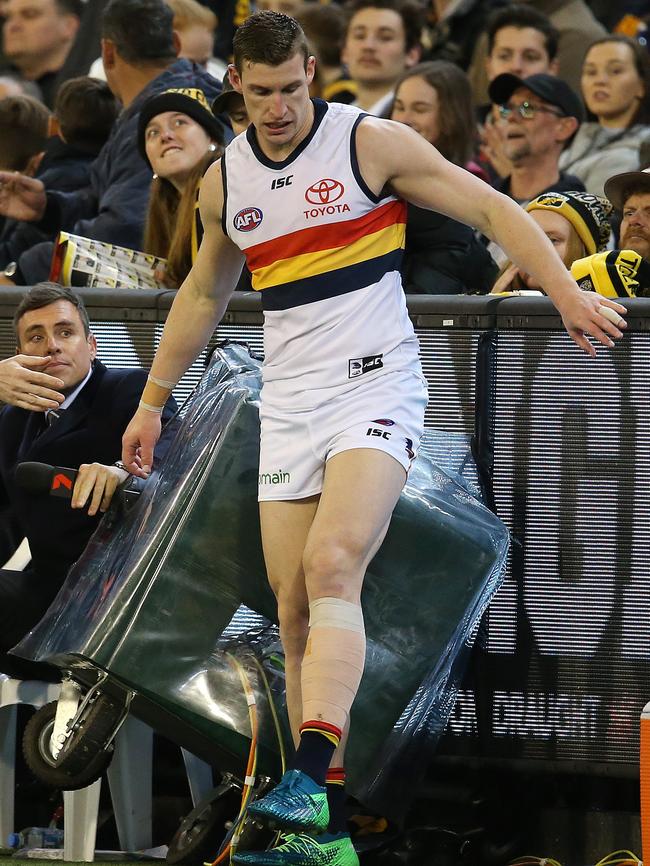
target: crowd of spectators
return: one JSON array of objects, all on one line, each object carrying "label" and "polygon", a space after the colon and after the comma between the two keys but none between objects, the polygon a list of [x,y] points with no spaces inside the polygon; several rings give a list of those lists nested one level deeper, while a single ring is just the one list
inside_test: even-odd
[{"label": "crowd of spectators", "polygon": [[[615,174],[643,169],[650,158],[650,63],[646,37],[649,18],[638,17],[639,3],[610,5],[587,0],[544,0],[512,3],[505,0],[352,0],[323,2],[292,0],[233,0],[229,3],[191,0],[0,0],[0,171],[14,173],[0,175],[0,284],[31,285],[48,278],[54,243],[60,230],[152,253],[169,261],[161,279],[167,287],[177,288],[191,265],[202,230],[195,203],[202,173],[248,122],[242,98],[230,86],[227,70],[233,30],[256,7],[293,14],[303,25],[319,65],[311,90],[314,98],[355,104],[367,112],[408,124],[449,158],[525,206],[546,193],[588,193],[603,197],[607,180]],[[499,250],[449,218],[409,207],[403,275],[407,291],[426,293],[488,292],[504,259]],[[171,140],[165,151],[192,162],[192,176],[180,183],[166,172],[170,158],[154,152],[156,142]],[[167,119],[164,137],[151,110],[163,93],[185,90],[159,118]],[[186,137],[192,123],[204,138],[199,153]],[[609,248],[618,244],[616,219]],[[75,122],[64,118],[77,106]]]}]

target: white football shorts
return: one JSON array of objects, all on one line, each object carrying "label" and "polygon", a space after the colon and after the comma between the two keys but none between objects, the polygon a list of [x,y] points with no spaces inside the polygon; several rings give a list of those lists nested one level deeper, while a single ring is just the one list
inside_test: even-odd
[{"label": "white football shorts", "polygon": [[366,383],[348,387],[317,407],[308,410],[290,411],[262,405],[260,411],[261,431],[258,497],[260,501],[302,499],[321,493],[326,461],[337,454],[351,449],[370,448],[390,454],[408,471],[416,455],[424,424],[424,413],[427,402],[427,388],[425,379],[415,371],[390,371]]}]

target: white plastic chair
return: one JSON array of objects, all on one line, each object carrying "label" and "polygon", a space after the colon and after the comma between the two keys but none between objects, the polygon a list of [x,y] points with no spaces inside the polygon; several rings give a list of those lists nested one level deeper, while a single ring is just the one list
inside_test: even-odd
[{"label": "white plastic chair", "polygon": [[58,698],[60,685],[37,681],[22,681],[9,678],[0,674],[0,843],[5,846],[9,834],[14,831],[14,799],[15,777],[17,705],[28,704],[37,709],[49,702]]},{"label": "white plastic chair", "polygon": [[31,560],[31,554],[28,539],[24,537],[20,544],[14,553],[5,563],[2,568],[6,570],[21,571],[25,569]]},{"label": "white plastic chair", "polygon": [[[116,736],[115,752],[107,773],[120,845],[123,850],[134,851],[151,847],[152,801],[152,760],[153,730],[134,717],[129,715]],[[14,801],[17,705],[26,703],[37,709],[58,698],[62,686],[38,681],[22,681],[0,674],[0,845],[5,844],[9,834],[14,831]],[[64,792],[64,860],[92,862],[94,858],[101,783],[100,778],[85,789]],[[193,805],[197,804],[213,786],[211,766],[182,749]],[[2,568],[23,571],[32,559],[26,537]]]},{"label": "white plastic chair", "polygon": [[[134,717],[129,716],[118,733],[115,742],[115,752],[107,774],[120,845],[123,850],[134,851],[151,847],[152,791],[152,756],[153,730]],[[25,703],[38,708],[59,697],[60,685],[41,682],[15,680],[0,674],[0,839],[4,844],[9,834],[14,831],[14,801],[17,705]],[[64,792],[64,860],[93,862],[94,857],[101,783],[99,779],[85,789]],[[213,785],[211,766],[182,749],[193,805],[197,804]]]}]

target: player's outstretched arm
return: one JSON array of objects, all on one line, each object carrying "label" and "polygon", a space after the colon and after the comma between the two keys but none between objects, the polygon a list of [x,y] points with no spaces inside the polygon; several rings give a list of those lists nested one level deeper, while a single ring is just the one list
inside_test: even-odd
[{"label": "player's outstretched arm", "polygon": [[357,148],[362,175],[371,188],[378,192],[387,184],[399,195],[416,205],[438,211],[476,228],[499,245],[517,266],[536,277],[559,311],[568,332],[577,344],[592,356],[596,350],[585,335],[590,335],[608,347],[614,346],[612,338],[622,337],[624,306],[598,295],[580,291],[550,242],[539,227],[523,209],[508,197],[499,193],[470,173],[446,161],[434,147],[405,125],[367,117],[358,128]]},{"label": "player's outstretched arm", "polygon": [[153,463],[153,450],[161,432],[160,414],[173,388],[204,348],[225,311],[242,269],[243,257],[240,251],[224,234],[221,227],[221,215],[223,204],[223,192],[220,161],[210,167],[201,184],[200,209],[204,233],[195,264],[174,299],[139,407],[124,433],[122,459],[129,471],[141,477],[147,477]]}]

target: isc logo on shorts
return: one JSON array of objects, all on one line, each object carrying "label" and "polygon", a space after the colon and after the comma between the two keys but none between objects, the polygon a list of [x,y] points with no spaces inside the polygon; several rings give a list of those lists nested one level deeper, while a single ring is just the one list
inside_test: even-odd
[{"label": "isc logo on shorts", "polygon": [[391,435],[391,432],[385,430],[369,427],[366,432],[366,436],[380,437],[386,440],[390,439]]},{"label": "isc logo on shorts", "polygon": [[383,354],[377,355],[354,359],[349,359],[349,378],[355,378],[369,372],[383,368]]},{"label": "isc logo on shorts", "polygon": [[234,217],[233,222],[235,229],[239,231],[246,232],[252,231],[260,225],[263,219],[263,213],[259,208],[253,207],[248,207],[239,211]]}]

